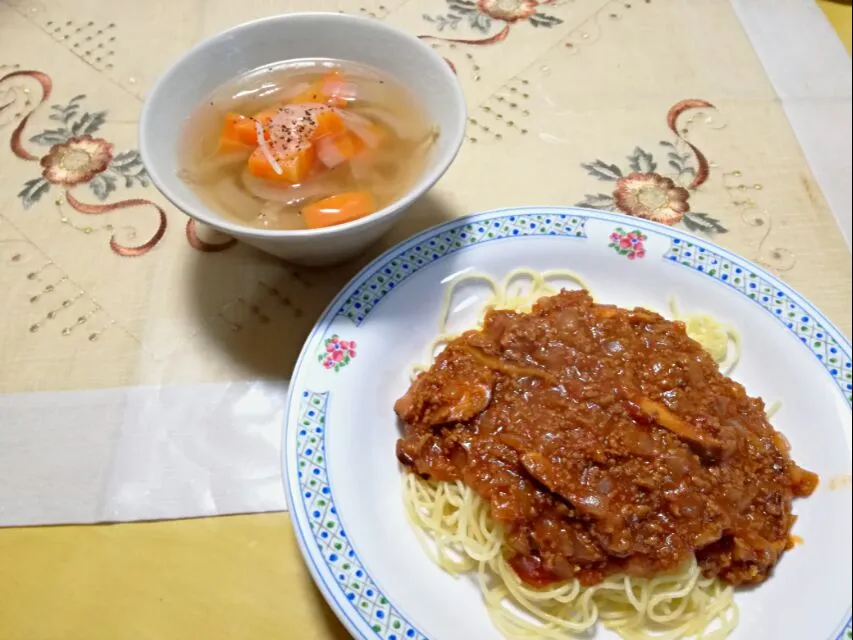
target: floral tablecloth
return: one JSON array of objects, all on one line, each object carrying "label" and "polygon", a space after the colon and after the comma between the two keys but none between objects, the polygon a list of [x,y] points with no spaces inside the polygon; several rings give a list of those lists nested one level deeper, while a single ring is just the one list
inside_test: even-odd
[{"label": "floral tablecloth", "polygon": [[495,207],[537,204],[582,205],[655,220],[707,237],[760,263],[802,291],[849,335],[851,326],[851,62],[816,6],[808,0],[710,2],[698,0],[315,0],[309,9],[347,12],[386,21],[420,36],[449,61],[463,86],[470,113],[466,142],[453,168],[382,243],[354,263],[323,271],[294,268],[201,227],[176,210],[151,186],[135,146],[140,106],[146,91],[174,58],[199,39],[249,18],[309,8],[300,0],[106,2],[102,0],[0,0],[0,288],[4,305],[0,330],[0,525],[171,518],[283,509],[278,447],[286,382],[304,336],[333,294],[376,252],[422,229],[452,217]]}]

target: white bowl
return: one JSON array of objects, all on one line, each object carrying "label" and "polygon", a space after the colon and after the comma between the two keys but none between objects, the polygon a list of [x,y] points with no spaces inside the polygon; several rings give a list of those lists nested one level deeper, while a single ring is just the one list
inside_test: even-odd
[{"label": "white bowl", "polygon": [[[459,83],[446,61],[418,39],[378,21],[335,13],[296,13],[265,18],[239,25],[201,42],[173,64],[147,95],[140,119],[140,152],[153,182],[172,203],[192,217],[242,241],[287,260],[308,265],[326,265],[352,258],[380,237],[413,202],[436,183],[450,165],[463,142],[467,110]],[[391,205],[367,217],[338,226],[314,230],[266,230],[239,225],[205,204],[179,176],[179,146],[186,119],[212,91],[227,81],[266,64],[300,58],[332,58],[364,63],[387,73],[412,92],[430,120],[441,132],[420,178],[405,195]]]}]

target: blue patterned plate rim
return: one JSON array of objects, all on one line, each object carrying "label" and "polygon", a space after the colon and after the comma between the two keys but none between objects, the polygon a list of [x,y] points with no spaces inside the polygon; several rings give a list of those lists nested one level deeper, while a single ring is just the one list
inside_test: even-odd
[{"label": "blue patterned plate rim", "polygon": [[[796,304],[816,321],[838,347],[848,369],[851,361],[851,343],[838,328],[803,295],[760,266],[710,241],[656,222],[603,211],[576,207],[542,206],[528,206],[496,209],[457,218],[425,230],[385,251],[361,270],[345,285],[320,316],[305,341],[292,373],[285,409],[285,422],[282,433],[282,468],[286,500],[299,547],[315,583],[332,609],[353,637],[362,640],[428,640],[426,636],[394,609],[390,598],[381,598],[405,623],[400,634],[382,634],[376,626],[372,630],[353,603],[345,598],[343,588],[333,580],[327,581],[323,574],[323,569],[333,575],[335,570],[326,562],[321,568],[315,560],[312,544],[319,544],[312,537],[307,517],[308,506],[302,499],[302,490],[296,476],[297,447],[289,447],[289,425],[295,430],[299,427],[289,421],[293,408],[309,392],[298,383],[303,366],[312,360],[312,348],[319,333],[322,337],[336,317],[343,314],[345,303],[364,283],[387,265],[420,244],[466,226],[508,216],[523,217],[544,215],[581,218],[582,225],[589,219],[619,224],[667,238],[672,242],[668,255],[675,245],[682,243],[727,259],[735,266],[760,276],[775,289],[780,296]],[[510,240],[517,235],[480,240],[439,255],[408,272],[406,277],[436,261],[484,242]],[[849,608],[829,640],[850,639],[853,626],[853,609]],[[829,363],[821,360],[828,374],[835,379],[849,406],[851,402],[850,384],[845,394],[837,374],[831,372]],[[725,284],[731,284],[695,266],[685,265],[692,270]],[[352,563],[366,573],[358,560],[355,556]],[[394,290],[390,288],[379,296],[379,301]],[[319,449],[323,447],[325,429],[320,437]],[[789,324],[787,328],[796,336],[796,330]],[[751,298],[757,305],[764,306],[757,299]],[[574,237],[586,238],[582,232]],[[361,323],[350,316],[356,326]],[[294,465],[287,463],[292,457]],[[677,257],[669,256],[675,262]]]}]

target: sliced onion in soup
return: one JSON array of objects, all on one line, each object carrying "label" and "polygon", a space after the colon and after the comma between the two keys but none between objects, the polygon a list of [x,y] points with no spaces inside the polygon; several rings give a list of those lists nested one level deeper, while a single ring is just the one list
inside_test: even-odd
[{"label": "sliced onion in soup", "polygon": [[298,206],[306,200],[326,196],[334,193],[334,185],[327,180],[317,179],[301,185],[285,186],[276,185],[252,175],[245,169],[241,174],[241,181],[246,190],[260,200],[292,206]]}]

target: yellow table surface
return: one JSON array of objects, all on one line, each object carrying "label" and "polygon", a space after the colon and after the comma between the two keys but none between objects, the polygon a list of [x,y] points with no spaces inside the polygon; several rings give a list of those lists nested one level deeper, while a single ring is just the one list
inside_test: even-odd
[{"label": "yellow table surface", "polygon": [[839,2],[835,1],[819,0],[818,2],[832,24],[847,49],[849,54],[851,51],[851,2]]},{"label": "yellow table surface", "polygon": [[[0,640],[135,639],[179,640],[241,638],[343,639],[349,637],[324,603],[302,563],[286,513],[152,523],[0,529]],[[821,5],[847,48],[851,49],[851,4],[820,1]]]}]

